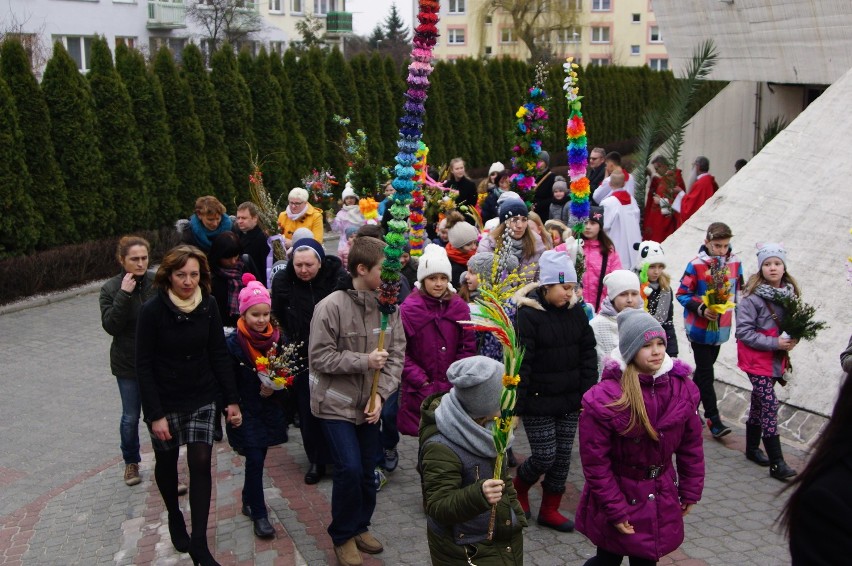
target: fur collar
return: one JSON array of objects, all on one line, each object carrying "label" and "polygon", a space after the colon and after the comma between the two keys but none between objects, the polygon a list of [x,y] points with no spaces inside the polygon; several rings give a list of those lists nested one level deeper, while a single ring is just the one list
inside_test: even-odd
[{"label": "fur collar", "polygon": [[[512,297],[512,301],[516,304],[518,309],[525,307],[529,307],[538,310],[543,311],[547,310],[537,296],[528,296],[539,288],[538,282],[532,282],[519,289]],[[566,306],[566,310],[574,307],[580,301],[576,294],[575,294]]]},{"label": "fur collar", "polygon": [[[656,379],[663,375],[668,374],[673,377],[684,378],[688,377],[692,372],[691,366],[678,359],[673,359],[666,353],[662,367],[652,377]],[[625,368],[626,364],[617,348],[611,354],[604,359],[603,368],[601,379],[620,379]]]}]

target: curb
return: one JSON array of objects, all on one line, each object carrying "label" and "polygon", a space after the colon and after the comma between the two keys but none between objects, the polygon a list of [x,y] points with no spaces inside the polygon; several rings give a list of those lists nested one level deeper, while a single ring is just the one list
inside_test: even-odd
[{"label": "curb", "polygon": [[14,313],[29,309],[48,305],[81,296],[98,292],[103,285],[108,279],[95,281],[63,291],[56,292],[44,295],[37,295],[12,303],[6,305],[0,306],[0,316]]}]

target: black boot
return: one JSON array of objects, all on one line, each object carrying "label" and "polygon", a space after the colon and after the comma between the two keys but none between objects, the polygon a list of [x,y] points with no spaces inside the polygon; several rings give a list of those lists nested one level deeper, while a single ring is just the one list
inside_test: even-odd
[{"label": "black boot", "polygon": [[797,472],[787,465],[784,460],[779,436],[775,435],[776,436],[764,437],[763,441],[770,461],[770,466],[769,468],[770,476],[781,481],[785,481],[790,478],[796,476]]},{"label": "black boot", "polygon": [[745,457],[749,460],[763,467],[769,466],[770,462],[766,455],[760,448],[760,443],[762,430],[759,425],[750,425],[746,424],[746,440]]},{"label": "black boot", "polygon": [[194,565],[197,566],[221,566],[212,555],[208,547],[206,538],[204,539],[200,539],[192,538],[189,553]]},{"label": "black boot", "polygon": [[171,540],[174,547],[178,552],[184,553],[188,551],[190,547],[190,537],[187,531],[184,518],[182,513],[179,509],[176,513],[169,513],[168,518],[168,526]]}]

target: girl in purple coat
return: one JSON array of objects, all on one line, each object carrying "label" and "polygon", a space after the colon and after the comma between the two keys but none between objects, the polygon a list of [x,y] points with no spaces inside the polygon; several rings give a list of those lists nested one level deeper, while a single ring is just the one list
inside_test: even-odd
[{"label": "girl in purple coat", "polygon": [[475,333],[464,328],[458,321],[470,320],[469,306],[454,291],[449,282],[452,270],[445,248],[435,245],[429,245],[419,260],[416,289],[407,297],[400,307],[400,314],[407,341],[405,358],[401,380],[397,424],[400,433],[412,436],[418,436],[420,420],[420,405],[425,398],[431,395],[449,391],[451,387],[445,372],[454,361],[474,355],[476,351]]},{"label": "girl in purple coat", "polygon": [[691,368],[679,360],[672,360],[666,353],[666,335],[661,325],[649,313],[636,309],[627,309],[618,314],[619,346],[605,362],[601,381],[584,395],[579,425],[580,455],[586,481],[576,513],[576,528],[597,545],[597,553],[585,566],[618,566],[627,555],[631,566],[653,565],[663,556],[677,549],[684,540],[683,518],[700,499],[704,485],[703,424],[697,412],[699,391],[690,378]]},{"label": "girl in purple coat", "polygon": [[[768,243],[760,245],[757,253],[759,272],[751,276],[744,289],[745,296],[738,304],[736,310],[736,328],[738,367],[747,374],[753,387],[749,415],[746,425],[746,458],[762,466],[769,466],[770,477],[784,481],[796,475],[796,471],[786,464],[782,452],[777,422],[778,410],[778,401],[774,390],[775,382],[780,381],[789,363],[788,352],[794,348],[798,341],[780,333],[779,325],[785,314],[784,307],[778,304],[780,296],[798,296],[800,292],[797,283],[786,271],[786,252],[781,244]],[[759,449],[761,436],[769,458]]]}]

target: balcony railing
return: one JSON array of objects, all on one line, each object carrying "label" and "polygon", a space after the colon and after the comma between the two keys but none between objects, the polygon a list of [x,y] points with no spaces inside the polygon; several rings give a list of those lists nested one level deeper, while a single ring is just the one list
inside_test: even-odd
[{"label": "balcony railing", "polygon": [[353,31],[352,20],[352,13],[348,12],[340,12],[334,11],[332,12],[328,12],[326,22],[326,31],[329,33],[350,33]]},{"label": "balcony railing", "polygon": [[147,27],[150,29],[173,29],[186,27],[186,7],[182,2],[178,3],[174,2],[149,0],[148,5],[148,20]]}]

